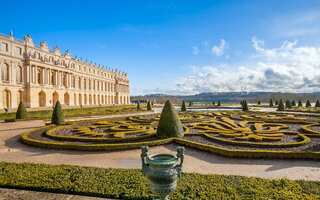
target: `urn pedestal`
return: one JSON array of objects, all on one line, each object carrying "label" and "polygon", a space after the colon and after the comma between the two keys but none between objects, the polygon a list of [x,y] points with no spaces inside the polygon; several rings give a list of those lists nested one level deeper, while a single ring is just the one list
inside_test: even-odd
[{"label": "urn pedestal", "polygon": [[[149,187],[152,192],[160,196],[160,200],[168,200],[167,196],[172,193],[173,193],[177,185],[177,180],[183,172],[182,167],[184,156],[184,147],[177,147],[177,156],[170,154],[160,153],[162,154],[156,154],[148,156],[148,146],[141,146],[142,154],[141,152],[142,166],[142,171],[144,175],[148,178],[149,183]],[[180,157],[180,163],[175,165],[178,161]]]}]

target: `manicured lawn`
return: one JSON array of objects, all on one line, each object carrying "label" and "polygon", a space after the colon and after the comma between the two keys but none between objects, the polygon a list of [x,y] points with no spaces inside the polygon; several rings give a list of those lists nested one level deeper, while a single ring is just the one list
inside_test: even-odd
[{"label": "manicured lawn", "polygon": [[[63,165],[54,165],[23,163],[18,164],[14,163],[0,162],[0,187],[25,189],[41,191],[76,194],[114,198],[127,199],[148,199],[157,198],[149,192],[147,180],[142,174],[139,169],[121,169],[86,167]],[[252,178],[241,176],[211,175],[205,175],[193,173],[186,173],[179,179],[177,190],[168,198],[173,199],[272,199],[320,199],[320,182],[308,181],[296,181],[285,179],[274,179]]]}]

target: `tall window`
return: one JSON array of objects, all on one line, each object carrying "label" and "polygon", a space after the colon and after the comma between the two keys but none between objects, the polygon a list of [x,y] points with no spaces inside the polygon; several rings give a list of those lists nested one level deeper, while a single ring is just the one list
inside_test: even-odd
[{"label": "tall window", "polygon": [[72,87],[75,88],[75,81],[76,81],[74,76],[72,76]]},{"label": "tall window", "polygon": [[89,80],[89,90],[91,90],[91,80]]},{"label": "tall window", "polygon": [[2,98],[3,106],[3,108],[9,108],[10,106],[10,92],[8,90],[4,90],[2,96],[3,100]]},{"label": "tall window", "polygon": [[42,84],[41,70],[42,69],[37,69],[37,82],[38,84]]},{"label": "tall window", "polygon": [[9,66],[7,64],[3,64],[1,67],[1,80],[4,81],[9,81]]},{"label": "tall window", "polygon": [[53,70],[51,73],[51,83],[52,85],[56,85],[56,74]]},{"label": "tall window", "polygon": [[88,80],[84,79],[84,88],[86,91],[87,87],[87,81]]},{"label": "tall window", "polygon": [[78,88],[81,89],[81,78],[79,76],[78,84]]},{"label": "tall window", "polygon": [[6,51],[7,53],[8,49],[8,44],[6,43],[1,43],[1,49],[2,51]]},{"label": "tall window", "polygon": [[66,88],[67,84],[67,76],[65,72],[63,75],[63,84]]},{"label": "tall window", "polygon": [[18,83],[22,83],[22,69],[19,65],[16,69],[16,82]]},{"label": "tall window", "polygon": [[22,55],[22,49],[20,47],[16,47],[16,55],[18,56]]}]

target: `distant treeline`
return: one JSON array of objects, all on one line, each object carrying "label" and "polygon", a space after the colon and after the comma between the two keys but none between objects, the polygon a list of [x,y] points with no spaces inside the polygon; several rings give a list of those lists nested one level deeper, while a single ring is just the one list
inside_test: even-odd
[{"label": "distant treeline", "polygon": [[270,99],[274,100],[288,100],[292,101],[293,100],[297,101],[300,100],[304,102],[308,100],[314,102],[320,98],[320,93],[284,93],[276,92],[278,93],[264,92],[254,92],[248,93],[244,92],[240,93],[240,92],[235,93],[234,91],[229,93],[200,93],[202,94],[183,96],[163,95],[155,94],[157,95],[135,96],[131,97],[132,102],[139,100],[149,100],[155,103],[163,103],[169,99],[173,103],[177,104],[182,102],[182,100],[188,101],[199,102],[206,102],[210,103],[214,101],[217,102],[219,99],[223,103],[238,103],[242,100],[246,100],[249,103],[256,103],[259,101],[262,103],[269,103]]}]

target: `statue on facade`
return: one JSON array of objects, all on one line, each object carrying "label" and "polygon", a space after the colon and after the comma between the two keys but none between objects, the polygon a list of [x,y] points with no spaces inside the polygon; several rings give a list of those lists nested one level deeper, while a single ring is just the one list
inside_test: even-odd
[{"label": "statue on facade", "polygon": [[13,37],[13,33],[11,29],[10,32],[10,37]]},{"label": "statue on facade", "polygon": [[44,42],[46,41],[44,40],[40,42],[40,46],[46,48],[48,48],[48,43]]},{"label": "statue on facade", "polygon": [[33,43],[33,41],[30,35],[29,34],[26,36],[24,36],[24,41]]},{"label": "statue on facade", "polygon": [[54,53],[60,53],[60,50],[57,45],[56,47],[55,45],[54,49]]},{"label": "statue on facade", "polygon": [[67,51],[66,49],[65,56],[71,56],[71,54],[68,49]]}]

